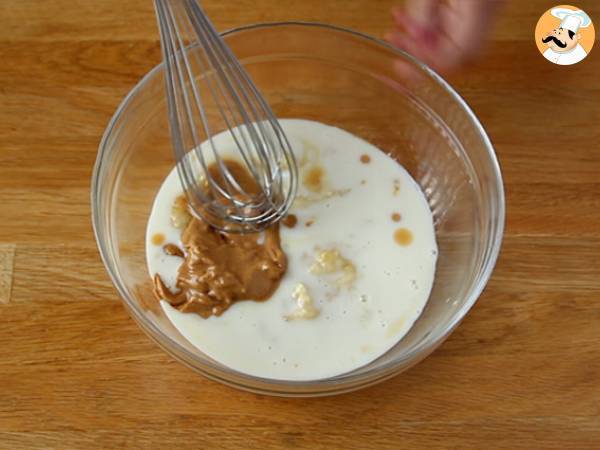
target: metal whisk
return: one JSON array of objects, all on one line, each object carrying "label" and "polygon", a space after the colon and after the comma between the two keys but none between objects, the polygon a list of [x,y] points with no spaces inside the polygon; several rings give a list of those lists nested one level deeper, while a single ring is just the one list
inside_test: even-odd
[{"label": "metal whisk", "polygon": [[[277,119],[248,74],[217,32],[196,0],[154,0],[166,72],[166,87],[171,135],[179,176],[192,210],[196,215],[217,228],[235,232],[258,231],[280,219],[286,212],[293,201],[297,186],[297,168],[292,149]],[[244,168],[242,175],[250,174],[254,188],[250,190],[240,177],[240,171],[231,170],[228,159],[233,159]],[[228,145],[214,135],[225,129],[233,139],[227,139]]]}]

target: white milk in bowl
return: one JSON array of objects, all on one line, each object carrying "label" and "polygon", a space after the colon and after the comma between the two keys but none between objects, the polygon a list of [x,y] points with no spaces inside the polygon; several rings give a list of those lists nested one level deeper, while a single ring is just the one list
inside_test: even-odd
[{"label": "white milk in bowl", "polygon": [[[287,257],[287,269],[271,298],[260,302],[250,299],[235,302],[220,315],[206,318],[190,312],[181,312],[166,301],[160,301],[165,313],[182,335],[201,351],[229,368],[254,376],[283,380],[317,380],[346,373],[369,363],[393,347],[409,330],[424,308],[433,284],[437,255],[437,249],[431,211],[419,186],[400,164],[369,143],[343,130],[312,121],[284,119],[280,122],[294,150],[299,167],[299,190],[288,217],[279,228],[281,247]],[[181,246],[182,229],[175,227],[171,220],[172,205],[183,192],[175,167],[162,185],[155,200],[147,228],[146,249],[148,268],[152,277],[158,274],[166,287],[174,292],[182,257],[165,254],[164,243]],[[215,136],[215,144],[225,152],[236,145],[228,132]]]}]

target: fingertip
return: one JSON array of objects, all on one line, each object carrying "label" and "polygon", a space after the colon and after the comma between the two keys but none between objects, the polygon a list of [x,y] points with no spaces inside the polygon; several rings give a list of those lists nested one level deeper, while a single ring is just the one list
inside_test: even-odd
[{"label": "fingertip", "polygon": [[386,40],[392,44],[393,45],[400,48],[405,48],[407,45],[409,41],[405,34],[395,31],[391,32],[386,33]]},{"label": "fingertip", "polygon": [[398,22],[403,20],[406,16],[406,14],[404,10],[401,6],[395,6],[391,8],[391,14],[394,19],[394,20],[398,21]]},{"label": "fingertip", "polygon": [[394,16],[395,23],[398,27],[412,37],[419,38],[423,32],[423,28],[416,23],[406,12],[402,11]]}]

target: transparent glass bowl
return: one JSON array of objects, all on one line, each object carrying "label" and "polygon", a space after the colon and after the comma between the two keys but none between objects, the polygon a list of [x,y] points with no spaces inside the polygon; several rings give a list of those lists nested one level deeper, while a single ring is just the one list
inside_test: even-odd
[{"label": "transparent glass bowl", "polygon": [[254,79],[278,117],[312,119],[342,128],[369,141],[397,159],[421,186],[433,210],[439,253],[435,283],[426,308],[409,333],[388,352],[368,365],[340,376],[306,382],[277,381],[249,376],[226,367],[196,349],[173,327],[154,298],[145,258],[145,231],[153,200],[162,182],[174,165],[168,128],[162,65],[157,66],[140,81],[119,106],[103,137],[93,175],[91,195],[94,231],[105,266],[132,316],[146,333],[175,358],[206,376],[238,388],[266,394],[290,396],[315,396],[345,392],[371,385],[404,371],[428,355],[448,336],[477,300],[491,273],[499,252],[504,224],[504,195],[500,170],[491,144],[483,128],[467,105],[446,82],[420,62],[380,41],[352,31],[319,24],[279,23],[245,27],[225,33],[226,40]]}]

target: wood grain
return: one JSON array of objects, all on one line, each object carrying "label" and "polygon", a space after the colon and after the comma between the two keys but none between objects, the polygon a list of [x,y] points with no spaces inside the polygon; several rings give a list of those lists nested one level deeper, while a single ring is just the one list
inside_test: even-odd
[{"label": "wood grain", "polygon": [[[378,386],[338,397],[304,400],[272,398],[239,392],[200,377],[174,361],[147,338],[126,313],[99,259],[90,224],[89,182],[99,140],[108,121],[124,94],[161,59],[151,1],[143,0],[0,0],[0,348],[0,449],[185,448],[469,448],[542,449],[598,448],[600,441],[600,146],[600,48],[595,48],[583,63],[568,68],[549,65],[537,52],[533,40],[534,23],[551,4],[541,0],[508,2],[480,62],[449,79],[478,115],[495,144],[505,177],[508,216],[505,241],[495,273],[474,309],[441,348],[413,369]],[[390,27],[389,9],[394,0],[204,0],[206,8],[220,30],[255,22],[283,20],[312,20],[328,22],[380,36]],[[600,5],[593,0],[576,2],[599,22]]]},{"label": "wood grain", "polygon": [[7,304],[11,298],[14,267],[14,259],[16,246],[13,244],[0,244],[0,303]]}]

